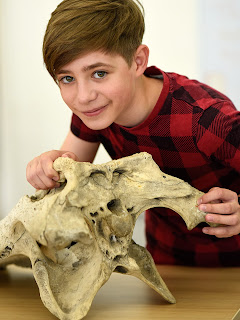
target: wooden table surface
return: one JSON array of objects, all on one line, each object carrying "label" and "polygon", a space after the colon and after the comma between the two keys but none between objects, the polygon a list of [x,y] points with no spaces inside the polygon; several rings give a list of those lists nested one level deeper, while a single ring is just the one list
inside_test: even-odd
[{"label": "wooden table surface", "polygon": [[[94,299],[91,309],[84,319],[89,320],[132,319],[137,320],[156,319],[171,320],[169,319],[186,320],[231,320],[236,313],[240,306],[240,268],[223,268],[217,269],[181,267],[177,266],[158,266],[159,272],[177,301],[174,305],[167,303],[163,298],[141,281],[131,276],[117,274],[113,274],[110,279],[99,291]],[[0,270],[0,320],[43,320],[54,320],[58,319],[50,313],[43,305],[39,296],[39,291],[32,274],[32,270],[11,266],[6,270]]]}]

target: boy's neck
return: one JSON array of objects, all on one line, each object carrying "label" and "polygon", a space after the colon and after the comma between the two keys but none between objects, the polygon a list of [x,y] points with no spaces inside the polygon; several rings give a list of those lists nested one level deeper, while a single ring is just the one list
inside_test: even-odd
[{"label": "boy's neck", "polygon": [[137,86],[136,91],[135,101],[133,107],[127,112],[125,117],[126,121],[123,121],[122,126],[129,127],[134,127],[139,125],[145,121],[151,113],[155,106],[160,95],[162,91],[163,85],[163,80],[147,77],[143,74],[139,79]]}]

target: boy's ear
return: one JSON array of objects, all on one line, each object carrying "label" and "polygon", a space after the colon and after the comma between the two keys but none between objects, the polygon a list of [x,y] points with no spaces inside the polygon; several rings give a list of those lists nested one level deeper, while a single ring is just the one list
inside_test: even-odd
[{"label": "boy's ear", "polygon": [[138,76],[142,75],[146,69],[148,64],[149,52],[149,48],[145,45],[141,44],[137,49],[134,56],[134,62],[136,67],[136,71]]}]

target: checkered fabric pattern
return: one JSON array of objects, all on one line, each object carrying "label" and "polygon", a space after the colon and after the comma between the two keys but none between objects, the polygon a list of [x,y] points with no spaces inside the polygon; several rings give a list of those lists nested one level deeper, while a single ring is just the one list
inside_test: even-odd
[{"label": "checkered fabric pattern", "polygon": [[[147,119],[137,127],[127,128],[114,124],[103,130],[97,131],[89,130],[75,114],[72,118],[71,129],[74,134],[82,139],[93,142],[100,141],[104,146],[112,159],[128,156],[143,151],[150,153],[163,172],[183,179],[199,190],[206,192],[211,188],[216,186],[230,189],[240,194],[240,114],[229,99],[221,93],[202,83],[174,73],[166,73],[154,67],[149,67],[144,74],[149,77],[158,77],[163,76],[164,82],[163,89],[154,109]],[[174,212],[165,208],[153,208],[146,213],[146,225],[147,247],[157,264],[174,264],[208,266],[240,266],[240,235],[229,238],[219,239],[214,236],[204,235],[201,230],[204,224],[198,226],[192,230],[188,231],[182,218]]]}]

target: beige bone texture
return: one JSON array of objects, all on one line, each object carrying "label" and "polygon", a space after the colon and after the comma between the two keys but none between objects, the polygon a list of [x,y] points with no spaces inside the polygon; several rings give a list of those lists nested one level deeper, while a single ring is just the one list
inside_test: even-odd
[{"label": "beige bone texture", "polygon": [[133,230],[137,218],[144,211],[152,207],[167,207],[179,213],[185,222],[188,229],[192,229],[198,224],[205,221],[205,214],[197,209],[196,201],[203,194],[182,180],[163,173],[148,153],[143,152],[132,156],[115,160],[99,165],[81,162],[76,162],[68,158],[58,158],[54,163],[54,168],[61,174],[62,180],[60,188],[44,191],[37,191],[35,195],[22,197],[14,209],[0,223],[0,267],[11,263],[20,264],[25,266],[30,265],[39,288],[41,298],[45,306],[57,317],[64,320],[81,319],[86,315],[97,292],[114,272],[135,276],[145,282],[171,303],[175,303],[175,299],[170,292],[159,274],[151,256],[146,249],[136,244],[132,239]]}]

